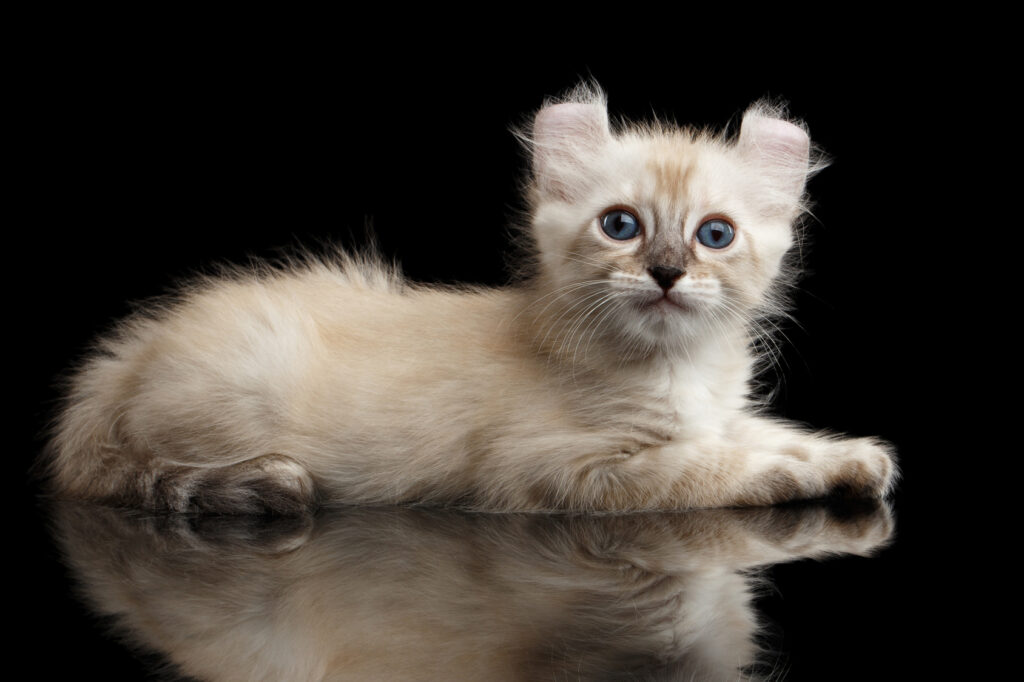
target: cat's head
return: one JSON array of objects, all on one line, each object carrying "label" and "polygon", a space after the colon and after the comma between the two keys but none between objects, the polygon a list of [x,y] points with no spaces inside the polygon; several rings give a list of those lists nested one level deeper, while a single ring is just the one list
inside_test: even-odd
[{"label": "cat's head", "polygon": [[538,112],[526,140],[532,155],[531,226],[539,273],[551,305],[546,309],[581,332],[621,338],[648,347],[681,347],[697,336],[705,336],[736,322],[747,323],[778,306],[776,291],[786,253],[795,241],[793,223],[802,212],[806,179],[815,166],[808,134],[801,125],[786,120],[778,110],[760,102],[745,112],[739,134],[734,138],[661,124],[626,127],[612,131],[603,94],[592,88],[580,88],[568,99],[546,105]]}]

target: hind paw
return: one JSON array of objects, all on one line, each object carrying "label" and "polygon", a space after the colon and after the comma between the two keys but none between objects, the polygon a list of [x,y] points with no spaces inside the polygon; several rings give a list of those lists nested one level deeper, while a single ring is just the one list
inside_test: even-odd
[{"label": "hind paw", "polygon": [[181,468],[165,472],[153,484],[155,506],[169,511],[181,512],[300,515],[316,507],[316,485],[310,473],[292,459],[276,455],[269,455],[219,468]]}]

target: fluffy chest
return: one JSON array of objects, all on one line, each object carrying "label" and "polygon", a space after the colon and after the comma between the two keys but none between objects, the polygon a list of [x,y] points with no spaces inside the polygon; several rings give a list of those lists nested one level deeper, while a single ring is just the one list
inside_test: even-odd
[{"label": "fluffy chest", "polygon": [[593,423],[608,431],[609,435],[624,436],[642,446],[653,446],[675,441],[697,441],[718,436],[746,403],[746,383],[741,364],[709,364],[678,363],[654,366],[601,390],[586,390],[583,402],[588,404]]}]

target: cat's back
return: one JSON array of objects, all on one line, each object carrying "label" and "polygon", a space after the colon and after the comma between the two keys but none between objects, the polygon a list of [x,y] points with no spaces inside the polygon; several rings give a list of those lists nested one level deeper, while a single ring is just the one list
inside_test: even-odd
[{"label": "cat's back", "polygon": [[[470,387],[494,384],[477,376],[478,369],[510,364],[516,345],[501,332],[511,315],[512,290],[460,290],[412,285],[379,261],[343,256],[326,260],[308,260],[285,267],[230,272],[197,280],[181,289],[177,296],[154,302],[101,339],[70,378],[66,401],[55,423],[50,462],[60,488],[105,498],[117,482],[97,480],[94,468],[144,465],[154,455],[175,462],[231,461],[269,452],[298,453],[307,439],[338,452],[377,432],[384,416],[388,425],[407,422],[427,406],[474,405],[474,401],[439,401],[430,390],[446,386],[452,395],[468,396]],[[339,430],[352,436],[336,443]]]},{"label": "cat's back", "polygon": [[307,261],[286,267],[238,269],[196,279],[182,286],[175,295],[140,306],[139,312],[102,339],[80,375],[86,375],[105,359],[123,361],[137,373],[157,373],[163,380],[200,370],[222,378],[246,374],[272,372],[275,366],[295,364],[324,344],[324,329],[334,329],[365,316],[368,310],[393,308],[402,295],[401,278],[381,264],[349,258],[337,261]]},{"label": "cat's back", "polygon": [[343,370],[355,378],[372,365],[376,378],[407,367],[411,363],[450,372],[445,356],[459,356],[468,362],[476,353],[499,354],[515,352],[510,332],[516,309],[514,290],[425,286],[408,282],[393,268],[376,259],[341,255],[328,260],[310,260],[282,268],[228,272],[222,276],[204,278],[183,287],[178,296],[147,308],[99,343],[99,351],[89,366],[106,357],[128,362],[120,367],[144,376],[127,384],[164,391],[171,381],[180,395],[197,376],[196,390],[205,391],[214,380],[241,390],[278,392],[292,385]]},{"label": "cat's back", "polygon": [[331,260],[307,261],[292,267],[230,273],[189,284],[173,302],[165,301],[129,321],[101,342],[99,350],[76,375],[76,393],[107,397],[101,401],[110,411],[118,404],[129,406],[121,420],[147,422],[146,432],[180,427],[191,422],[208,430],[211,413],[224,415],[222,422],[277,424],[292,421],[292,412],[362,410],[375,404],[396,406],[433,386],[455,383],[479,385],[477,374],[522,362],[522,350],[510,329],[516,313],[517,293],[509,289],[449,288],[409,284],[395,270],[376,260],[342,256]]}]

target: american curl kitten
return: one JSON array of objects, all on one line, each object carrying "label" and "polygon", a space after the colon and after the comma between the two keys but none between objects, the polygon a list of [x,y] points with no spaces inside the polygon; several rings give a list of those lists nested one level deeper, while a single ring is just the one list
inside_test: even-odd
[{"label": "american curl kitten", "polygon": [[412,284],[370,257],[345,255],[205,280],[121,324],[76,371],[55,428],[48,462],[55,489],[66,496],[168,510],[296,512],[319,503],[442,503],[486,510],[636,510],[762,505],[832,494],[885,495],[897,470],[888,447],[874,439],[848,439],[813,433],[760,415],[749,395],[764,318],[780,311],[780,290],[791,274],[783,261],[795,240],[794,224],[803,212],[805,179],[818,167],[806,130],[763,102],[749,108],[735,137],[660,124],[610,126],[604,96],[597,88],[579,87],[567,98],[544,105],[523,135],[532,159],[528,193],[533,261],[519,284],[501,289],[444,288]]}]

